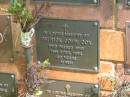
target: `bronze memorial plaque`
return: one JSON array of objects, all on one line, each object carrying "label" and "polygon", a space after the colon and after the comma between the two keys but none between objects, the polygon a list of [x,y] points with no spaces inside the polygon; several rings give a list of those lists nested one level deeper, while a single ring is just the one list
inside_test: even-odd
[{"label": "bronze memorial plaque", "polygon": [[126,68],[126,73],[130,73],[130,21],[127,21],[126,24],[126,65],[125,70]]},{"label": "bronze memorial plaque", "polygon": [[95,5],[99,4],[100,0],[33,0],[33,1],[38,3],[45,2],[49,2],[59,4],[97,4]]},{"label": "bronze memorial plaque", "polygon": [[95,20],[90,21],[86,20],[73,20],[61,19],[41,18],[37,25],[36,26],[36,43],[37,59],[42,62],[46,59],[49,58],[51,63],[51,67],[56,68],[70,69],[86,71],[98,72],[99,64],[99,22]]},{"label": "bronze memorial plaque", "polygon": [[12,40],[11,25],[11,21],[10,16],[6,15],[0,15],[0,62],[7,62],[11,61],[11,60],[13,57],[13,45]]},{"label": "bronze memorial plaque", "polygon": [[126,1],[126,5],[129,6],[130,6],[130,0],[124,0]]},{"label": "bronze memorial plaque", "polygon": [[99,90],[100,92],[99,85],[97,84],[91,84],[76,82],[67,81],[55,80],[47,80],[48,84],[44,85],[42,91],[43,89],[43,95],[40,97],[99,97]]},{"label": "bronze memorial plaque", "polygon": [[16,88],[16,84],[15,75],[10,73],[0,73],[0,97],[18,97],[17,94],[17,93],[16,90],[17,92]]}]

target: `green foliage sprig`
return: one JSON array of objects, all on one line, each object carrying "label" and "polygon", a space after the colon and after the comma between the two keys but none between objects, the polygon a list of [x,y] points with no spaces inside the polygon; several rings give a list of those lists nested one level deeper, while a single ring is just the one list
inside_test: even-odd
[{"label": "green foliage sprig", "polygon": [[31,25],[31,23],[35,22],[33,21],[34,19],[32,12],[31,14],[30,11],[28,11],[25,5],[26,4],[24,4],[18,0],[15,1],[17,2],[15,2],[9,6],[9,9],[8,7],[7,12],[13,15],[14,15],[14,16],[18,22],[19,22],[21,26],[21,30],[24,31],[29,30],[29,29]]},{"label": "green foliage sprig", "polygon": [[[22,0],[15,0],[15,2],[12,2],[9,7],[6,11],[6,12],[11,14],[15,17],[16,21],[20,23],[21,27],[21,30],[24,32],[28,32],[32,26],[33,27],[40,19],[40,17],[43,11],[44,13],[44,10],[48,10],[49,6],[49,5],[48,3],[44,3],[37,6],[35,3],[34,6],[33,10],[31,10],[27,9],[23,1],[22,3]],[[42,12],[41,11],[42,9]]]}]

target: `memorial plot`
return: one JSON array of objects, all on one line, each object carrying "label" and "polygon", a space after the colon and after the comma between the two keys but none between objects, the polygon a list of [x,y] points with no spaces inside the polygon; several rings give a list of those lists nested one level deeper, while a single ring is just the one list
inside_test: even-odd
[{"label": "memorial plot", "polygon": [[0,97],[17,97],[16,88],[16,84],[15,75],[14,74],[6,73],[0,73]]},{"label": "memorial plot", "polygon": [[94,84],[90,84],[77,82],[66,81],[56,80],[48,80],[49,83],[48,84],[44,86],[43,91],[43,96],[48,97],[99,97],[99,85]]},{"label": "memorial plot", "polygon": [[38,61],[42,61],[41,62],[46,59],[49,58],[51,63],[51,67],[69,69],[73,69],[77,70],[90,71],[96,72],[98,71],[99,61],[99,22],[94,20],[93,21],[81,20],[71,20],[59,19],[41,18],[37,25],[36,26],[36,47],[37,57]]},{"label": "memorial plot", "polygon": [[11,21],[10,16],[6,15],[0,15],[0,62],[8,62],[12,60],[13,56],[13,45],[12,40],[11,25]]}]

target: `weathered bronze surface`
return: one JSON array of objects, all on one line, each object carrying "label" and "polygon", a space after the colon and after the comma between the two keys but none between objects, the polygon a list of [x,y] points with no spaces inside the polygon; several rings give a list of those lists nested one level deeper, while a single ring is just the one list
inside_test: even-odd
[{"label": "weathered bronze surface", "polygon": [[13,45],[12,40],[11,25],[11,21],[10,16],[6,15],[0,15],[0,62],[8,62],[13,60]]},{"label": "weathered bronze surface", "polygon": [[40,97],[99,97],[99,85],[94,84],[90,84],[77,82],[64,81],[58,80],[48,80],[48,82],[47,80],[48,84],[44,85],[42,91],[43,89],[43,95]]},{"label": "weathered bronze surface", "polygon": [[73,3],[74,5],[74,3],[81,4],[99,4],[100,0],[32,0],[35,2],[47,2],[58,3],[67,4],[65,3],[69,4]]},{"label": "weathered bronze surface", "polygon": [[130,73],[130,21],[127,21],[126,24],[126,68],[125,68],[127,73]]},{"label": "weathered bronze surface", "polygon": [[98,43],[99,37],[99,22],[94,20],[93,21],[81,20],[72,20],[58,19],[42,18],[36,26],[36,39],[37,55],[37,59],[42,62],[46,59],[49,58],[51,63],[51,67],[60,68],[71,69],[88,71],[92,71],[96,72],[98,71],[99,61],[99,53],[98,49],[99,45]]},{"label": "weathered bronze surface", "polygon": [[126,0],[127,7],[128,6],[130,6],[130,0]]},{"label": "weathered bronze surface", "polygon": [[16,88],[16,84],[15,75],[14,74],[6,73],[0,73],[0,97],[17,97]]}]

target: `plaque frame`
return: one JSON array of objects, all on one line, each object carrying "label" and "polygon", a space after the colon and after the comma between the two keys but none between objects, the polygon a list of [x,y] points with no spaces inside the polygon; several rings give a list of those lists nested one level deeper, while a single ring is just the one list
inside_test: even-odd
[{"label": "plaque frame", "polygon": [[[91,93],[93,91],[95,95],[93,96],[92,95],[94,94],[90,94],[92,97],[100,97],[100,88],[99,84],[80,82],[70,81],[55,79],[47,79],[47,81],[42,87],[42,88],[44,91],[43,90],[43,95],[46,95],[48,97],[52,97],[52,95],[58,95],[59,92],[59,95],[64,95],[65,97],[67,93],[69,97],[77,97],[73,95],[80,94],[78,97],[87,97],[89,96],[85,96],[83,92],[87,93]],[[47,93],[48,91],[48,95]],[[58,87],[60,88],[57,88]]]},{"label": "plaque frame", "polygon": [[32,3],[38,3],[36,4],[43,2],[43,3],[48,2],[52,3],[53,4],[61,4],[65,5],[63,4],[68,5],[99,5],[100,4],[100,0],[92,0],[94,1],[90,0],[87,1],[83,0],[76,2],[74,2],[74,0],[69,1],[71,0],[66,1],[68,0],[64,1],[65,0],[54,0],[56,1],[50,0],[32,0]]},{"label": "plaque frame", "polygon": [[[41,18],[39,23],[35,26],[36,32],[35,34],[36,38],[36,56],[38,61],[42,62],[43,60],[44,58],[44,60],[48,58],[51,59],[50,61],[52,65],[48,67],[50,67],[50,69],[62,69],[69,70],[80,71],[91,72],[98,73],[99,67],[99,60],[100,62],[99,55],[99,25],[100,25],[98,21],[96,20],[76,20],[64,19],[48,18]],[[91,54],[89,53],[88,55],[92,55],[92,56],[90,56],[94,59],[93,60],[90,58],[88,59],[89,61],[90,62],[94,61],[96,63],[91,63],[93,67],[91,68],[91,64],[85,66],[90,66],[89,68],[84,67],[85,63],[84,65],[82,64],[81,68],[77,66],[76,68],[74,64],[70,64],[72,65],[67,67],[67,65],[62,64],[62,66],[60,65],[58,67],[57,63],[54,62],[57,61],[53,59],[52,61],[52,59],[54,55],[50,53],[49,52],[48,47],[50,46],[47,40],[47,42],[44,41],[43,43],[42,37],[38,35],[44,34],[40,31],[47,30],[43,28],[46,27],[46,22],[48,27],[52,25],[54,25],[56,26],[52,28],[53,29],[55,29],[57,26],[56,31],[57,29],[62,23],[61,22],[59,26],[59,24],[55,25],[56,22],[56,21],[60,22],[61,21],[65,22],[65,25],[77,23],[77,27],[78,26],[78,22],[83,25],[84,24],[86,24],[84,30],[87,31],[86,29],[90,29],[91,26],[92,31],[90,31],[89,30],[89,34],[91,34],[90,32],[94,32],[92,34],[91,40],[93,38],[92,42],[93,40],[94,44],[93,42],[93,46],[90,50],[89,46],[86,46],[83,48],[88,47],[89,51],[87,52],[91,51],[93,49],[95,53],[92,52]],[[85,60],[87,59],[85,57],[84,59],[83,56],[86,57],[88,58],[89,56],[85,56],[83,54],[80,58],[80,62],[79,62],[81,65],[82,61],[81,63],[81,57]],[[41,26],[42,24],[42,22],[44,22],[44,26]],[[45,45],[43,46],[41,46],[40,42],[41,43]],[[42,47],[43,47],[46,51],[41,51],[43,50]],[[46,53],[47,52],[50,54],[48,56]],[[88,25],[89,25],[89,28],[86,27]],[[51,29],[51,28],[47,28],[47,29]],[[62,39],[64,37],[63,35]],[[52,49],[53,51],[52,47],[50,50]],[[41,54],[45,53],[44,54],[44,55]],[[56,58],[54,57],[56,59],[57,57],[56,55]],[[69,22],[68,24],[66,23]],[[84,54],[84,49],[83,52]],[[39,24],[40,26],[38,26]],[[76,31],[75,29],[74,31]],[[84,32],[86,33],[88,32]],[[58,63],[60,64],[62,63]],[[86,64],[88,64],[87,62]],[[70,65],[69,63],[68,65]],[[83,24],[82,23],[83,21]],[[48,24],[49,23],[51,24]],[[50,38],[50,35],[49,36]],[[59,46],[59,43],[58,44]],[[96,54],[94,55],[93,54]]]},{"label": "plaque frame", "polygon": [[2,24],[0,31],[0,52],[1,50],[0,54],[1,58],[0,57],[0,62],[5,62],[3,63],[8,62],[13,62],[14,60],[14,54],[13,39],[13,34],[12,36],[13,32],[12,34],[11,21],[11,15],[5,14],[1,14],[0,16],[1,20],[0,21],[3,23],[0,23],[1,26]]},{"label": "plaque frame", "polygon": [[130,42],[129,44],[130,38],[130,32],[129,34],[130,30],[130,21],[126,21],[126,30],[125,37],[126,35],[125,40],[125,62],[124,66],[125,70],[125,74],[130,74],[130,54],[129,56],[130,50]]},{"label": "plaque frame", "polygon": [[[7,72],[6,73],[5,72],[0,72],[0,78],[4,78],[4,84],[3,81],[1,82],[1,80],[0,80],[0,83],[2,86],[0,86],[0,88],[3,86],[6,89],[6,87],[7,87],[7,91],[9,91],[9,93],[8,92],[7,93],[3,93],[2,95],[0,91],[0,97],[17,97],[19,95],[17,93],[16,77],[15,74],[12,73],[7,73]],[[9,94],[11,93],[11,95],[8,95]],[[6,85],[6,86],[3,86],[3,85]],[[8,78],[8,80],[7,79]],[[10,81],[10,80],[12,80]],[[13,86],[15,86],[13,87]],[[6,76],[6,77],[5,76]],[[6,82],[6,83],[5,83]],[[12,82],[12,83],[11,82]],[[11,83],[11,84],[10,83]],[[7,86],[8,85],[8,86]],[[7,94],[7,95],[6,95]]]}]

